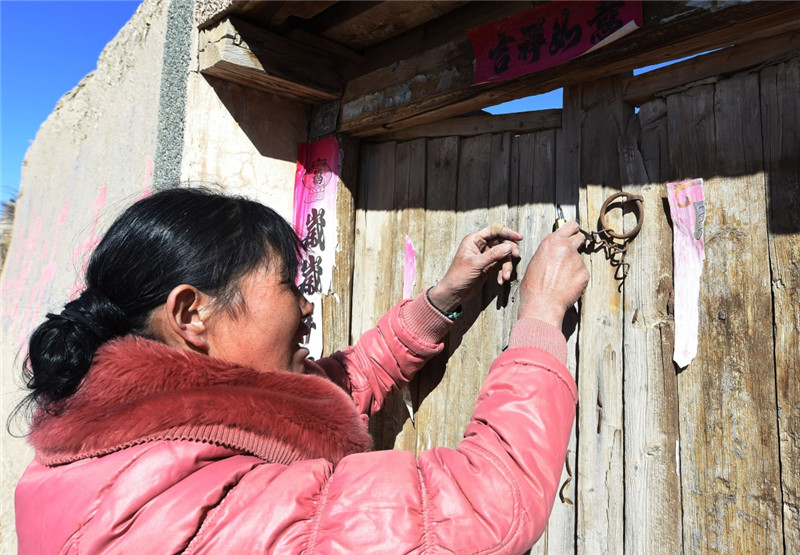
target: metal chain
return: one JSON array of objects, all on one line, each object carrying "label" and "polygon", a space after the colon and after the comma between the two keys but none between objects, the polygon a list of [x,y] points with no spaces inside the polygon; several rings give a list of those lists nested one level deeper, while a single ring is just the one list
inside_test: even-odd
[{"label": "metal chain", "polygon": [[591,232],[580,229],[580,231],[586,238],[582,249],[584,252],[593,253],[602,250],[605,252],[606,259],[609,260],[612,266],[616,267],[615,278],[623,282],[628,275],[630,264],[624,261],[630,240],[624,240],[618,242],[608,234],[609,229],[601,229],[597,231]]},{"label": "metal chain", "polygon": [[[643,223],[644,214],[642,205],[643,201],[642,197],[623,192],[619,192],[611,196],[605,201],[601,210],[600,225],[598,230],[593,232],[580,229],[581,233],[586,237],[582,250],[588,253],[604,250],[606,258],[615,269],[615,279],[620,280],[620,290],[629,272],[630,264],[624,261],[629,244],[638,233]],[[605,224],[605,213],[612,201],[623,196],[627,197],[629,202],[635,202],[637,210],[637,226],[627,234],[619,234]]]}]

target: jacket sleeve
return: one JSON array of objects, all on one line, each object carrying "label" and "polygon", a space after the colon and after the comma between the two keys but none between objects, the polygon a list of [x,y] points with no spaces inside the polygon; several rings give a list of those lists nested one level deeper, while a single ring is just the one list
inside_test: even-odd
[{"label": "jacket sleeve", "polygon": [[521,553],[530,548],[543,532],[553,505],[575,414],[576,386],[567,369],[556,357],[541,348],[510,348],[495,361],[481,390],[473,416],[457,449],[438,448],[425,451],[417,459],[409,452],[389,451],[352,455],[342,460],[328,480],[318,504],[311,553]]},{"label": "jacket sleeve", "polygon": [[430,359],[442,350],[444,337],[452,326],[452,321],[434,308],[423,293],[413,299],[402,301],[381,318],[376,327],[364,333],[355,345],[347,348],[317,362],[328,377],[348,392],[361,412],[369,415],[378,411],[391,393],[406,385],[417,371]]}]

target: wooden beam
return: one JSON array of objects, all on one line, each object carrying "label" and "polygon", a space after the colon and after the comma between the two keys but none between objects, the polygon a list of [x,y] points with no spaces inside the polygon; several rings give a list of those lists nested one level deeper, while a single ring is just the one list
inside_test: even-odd
[{"label": "wooden beam", "polygon": [[363,64],[364,58],[362,55],[346,47],[318,35],[315,35],[302,29],[293,29],[286,33],[286,37],[291,39],[311,46],[317,49],[327,52],[329,56],[338,58],[352,63],[355,68]]},{"label": "wooden beam", "polygon": [[544,110],[498,115],[485,114],[466,117],[459,117],[391,132],[373,137],[376,141],[393,140],[404,141],[422,137],[471,136],[492,133],[512,132],[518,134],[561,128],[561,109]]},{"label": "wooden beam", "polygon": [[485,24],[492,21],[497,21],[532,8],[543,2],[540,1],[492,1],[472,0],[461,7],[448,13],[446,17],[441,17],[409,30],[405,33],[371,46],[364,50],[364,62],[358,73],[351,76],[352,78],[369,73],[403,59],[411,58],[434,48],[464,37],[468,30]]},{"label": "wooden beam", "polygon": [[[654,98],[657,93],[679,87],[687,83],[719,75],[732,74],[756,67],[768,62],[775,61],[800,51],[800,30],[794,30],[780,35],[739,44],[663,68],[623,80],[623,100],[637,106]],[[800,18],[792,22],[800,29]]]},{"label": "wooden beam", "polygon": [[349,81],[345,87],[339,131],[366,136],[447,118],[513,99],[542,93],[568,85],[591,81],[649,65],[724,47],[736,42],[765,38],[794,28],[800,18],[800,3],[758,2],[738,4],[705,4],[701,6],[680,2],[652,2],[643,4],[644,27],[609,46],[588,54],[557,67],[503,82],[474,85],[474,56],[468,39],[464,37]]},{"label": "wooden beam", "polygon": [[289,2],[284,2],[272,16],[269,22],[271,26],[279,27],[284,24],[291,18],[310,19],[318,15],[337,3],[337,0],[323,0],[321,1]]},{"label": "wooden beam", "polygon": [[434,2],[404,2],[390,1],[368,2],[339,2],[337,6],[310,23],[309,30],[336,42],[347,45],[357,50],[379,43],[438,18],[465,4],[464,0],[441,0]]},{"label": "wooden beam", "polygon": [[339,98],[341,91],[341,79],[333,68],[338,61],[327,52],[297,41],[273,34],[241,21],[230,18],[223,21],[211,29],[200,32],[199,64],[201,73],[241,84],[249,87],[311,103],[332,101]]}]

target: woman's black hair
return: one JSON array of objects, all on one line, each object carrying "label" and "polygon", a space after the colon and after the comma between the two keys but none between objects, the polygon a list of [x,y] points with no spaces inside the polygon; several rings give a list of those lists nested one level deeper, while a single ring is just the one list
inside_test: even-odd
[{"label": "woman's black hair", "polygon": [[85,276],[86,289],[77,299],[68,303],[59,315],[50,314],[31,336],[24,369],[29,394],[26,402],[33,401],[44,410],[57,412],[57,402],[74,394],[89,369],[97,348],[108,340],[127,334],[147,335],[148,318],[152,309],[165,303],[171,290],[179,284],[190,284],[214,298],[218,308],[234,311],[241,278],[249,271],[263,265],[281,264],[283,280],[294,282],[302,247],[291,226],[273,210],[255,201],[218,194],[202,189],[176,188],[156,193],[133,204],[113,223],[91,256]]}]

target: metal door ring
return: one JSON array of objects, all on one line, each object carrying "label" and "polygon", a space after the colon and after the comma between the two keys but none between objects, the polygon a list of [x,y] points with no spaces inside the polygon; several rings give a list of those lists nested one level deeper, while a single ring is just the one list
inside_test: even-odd
[{"label": "metal door ring", "polygon": [[[633,238],[640,231],[643,224],[643,197],[622,191],[611,195],[603,204],[601,208],[599,220],[602,232],[613,238],[623,240]],[[627,199],[623,204],[633,201],[634,203],[637,222],[636,226],[630,231],[626,233],[617,233],[610,228],[605,220],[607,211],[610,204],[616,199],[623,196]]]}]

